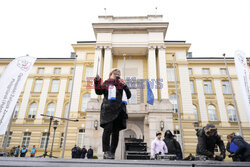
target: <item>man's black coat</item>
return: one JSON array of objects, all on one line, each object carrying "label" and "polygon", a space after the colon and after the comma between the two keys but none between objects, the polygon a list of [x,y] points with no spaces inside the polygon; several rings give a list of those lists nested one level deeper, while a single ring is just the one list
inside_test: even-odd
[{"label": "man's black coat", "polygon": [[232,142],[238,146],[239,147],[234,154],[238,156],[239,156],[241,161],[250,161],[250,144],[249,144],[240,136],[235,136],[232,138]]}]

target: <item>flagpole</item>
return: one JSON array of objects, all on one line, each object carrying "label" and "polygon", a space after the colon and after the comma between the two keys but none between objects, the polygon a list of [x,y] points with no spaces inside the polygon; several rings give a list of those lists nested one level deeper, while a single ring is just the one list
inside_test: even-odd
[{"label": "flagpole", "polygon": [[7,141],[8,143],[11,128],[12,124],[13,117],[14,115],[14,111],[13,111],[9,122],[8,127],[7,133],[4,137],[3,150],[3,152],[5,152],[7,145]]},{"label": "flagpole", "polygon": [[224,60],[225,65],[228,78],[230,90],[231,90],[233,100],[234,106],[236,112],[236,116],[237,120],[240,133],[240,134],[243,138],[243,133],[241,124],[239,114],[238,109],[235,98],[232,86],[232,83],[228,68],[227,62],[225,57],[226,55],[225,53],[223,54]]},{"label": "flagpole", "polygon": [[126,54],[123,54],[124,60],[124,67],[123,72],[124,70],[123,74],[124,72],[123,77],[124,75],[123,79],[125,80],[125,72],[126,60]]},{"label": "flagpole", "polygon": [[66,125],[64,135],[63,145],[62,154],[62,158],[64,158],[65,149],[66,143],[66,139],[68,131],[69,118],[71,109],[72,97],[73,93],[74,81],[76,70],[76,64],[77,58],[77,54],[75,54],[74,65],[74,73],[72,78],[72,82],[70,95],[69,108],[67,115]]},{"label": "flagpole", "polygon": [[184,154],[184,149],[183,134],[182,125],[181,118],[179,102],[178,90],[177,83],[177,75],[175,63],[175,56],[173,53],[172,57],[173,59],[173,63],[175,78],[175,84],[176,94],[177,104],[178,118],[179,128],[181,139],[181,145],[183,156]]}]

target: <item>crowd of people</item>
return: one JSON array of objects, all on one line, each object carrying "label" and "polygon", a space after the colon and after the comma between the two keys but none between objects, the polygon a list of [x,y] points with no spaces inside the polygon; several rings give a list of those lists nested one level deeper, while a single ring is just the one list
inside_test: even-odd
[{"label": "crowd of people", "polygon": [[86,156],[88,160],[89,159],[93,159],[93,150],[91,146],[90,146],[88,150],[84,147],[86,146],[83,146],[83,148],[79,148],[81,147],[75,145],[72,149],[71,152],[72,150],[72,158],[78,158],[85,159]]},{"label": "crowd of people", "polygon": [[12,147],[10,151],[10,156],[19,157],[26,157],[26,153],[29,152],[30,152],[30,157],[35,157],[35,155],[37,151],[37,149],[35,145],[33,145],[33,146],[30,150],[26,148],[26,146],[21,147],[19,144],[17,147],[15,146]]},{"label": "crowd of people", "polygon": [[[196,150],[196,154],[197,158],[202,157],[202,159],[212,160],[223,161],[226,156],[226,150],[229,152],[229,157],[234,161],[250,162],[250,145],[241,136],[237,136],[233,133],[227,136],[228,144],[227,142],[226,148],[223,141],[217,132],[217,128],[212,124],[208,124],[201,129],[197,130],[196,134],[198,139]],[[170,154],[175,155],[177,160],[183,159],[180,144],[176,140],[172,134],[170,130],[166,130],[163,141],[161,138],[161,132],[157,132],[155,140],[152,141],[151,146],[151,155],[153,159],[157,156],[162,154],[166,154],[166,155]],[[216,155],[215,150],[216,144],[220,150],[220,155]],[[184,158],[187,160],[195,160],[195,156],[189,155],[188,158]]]}]

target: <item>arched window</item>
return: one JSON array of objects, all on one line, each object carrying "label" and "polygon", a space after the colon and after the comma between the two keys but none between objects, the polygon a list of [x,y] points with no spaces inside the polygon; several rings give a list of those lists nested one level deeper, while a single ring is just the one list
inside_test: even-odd
[{"label": "arched window", "polygon": [[28,118],[35,118],[37,108],[37,104],[35,102],[31,104],[29,109]]},{"label": "arched window", "polygon": [[68,102],[65,106],[65,107],[64,111],[65,109],[64,114],[64,118],[68,118],[67,117],[69,110],[69,104]]},{"label": "arched window", "polygon": [[21,105],[17,102],[15,107],[14,110],[13,118],[17,118],[18,113],[20,106]]},{"label": "arched window", "polygon": [[172,103],[173,107],[174,113],[177,113],[178,112],[177,107],[177,99],[175,94],[171,94],[173,95],[170,95],[170,102]]},{"label": "arched window", "polygon": [[90,99],[90,94],[84,94],[82,98],[81,108],[81,112],[85,112],[86,108],[87,108],[87,104]]},{"label": "arched window", "polygon": [[236,122],[237,120],[236,111],[234,107],[235,106],[229,105],[228,104],[227,109],[230,123],[231,122]]},{"label": "arched window", "polygon": [[55,104],[53,103],[49,103],[47,108],[47,112],[46,115],[48,115],[53,116],[54,114],[55,108]]},{"label": "arched window", "polygon": [[216,110],[215,106],[213,105],[209,105],[208,108],[209,120],[212,121],[218,121]]},{"label": "arched window", "polygon": [[193,107],[193,113],[196,121],[200,120],[198,118],[198,113],[197,108],[194,104]]}]

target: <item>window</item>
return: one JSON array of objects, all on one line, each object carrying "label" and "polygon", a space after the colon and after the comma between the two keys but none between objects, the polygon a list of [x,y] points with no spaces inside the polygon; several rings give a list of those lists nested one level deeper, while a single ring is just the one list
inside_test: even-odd
[{"label": "window", "polygon": [[227,72],[225,68],[222,68],[220,69],[221,75],[227,75]]},{"label": "window", "polygon": [[178,113],[177,104],[177,99],[175,94],[171,95],[170,96],[170,102],[172,103],[173,107],[174,113]]},{"label": "window", "polygon": [[72,75],[74,75],[74,68],[71,68],[70,73]]},{"label": "window", "polygon": [[85,81],[86,81],[88,77],[93,77],[93,67],[86,67],[85,76]]},{"label": "window", "polygon": [[192,69],[190,68],[188,68],[189,75],[192,75]]},{"label": "window", "polygon": [[211,81],[204,81],[204,84],[205,94],[213,94],[212,84]]},{"label": "window", "polygon": [[79,129],[77,142],[77,146],[78,146],[82,148],[84,144],[85,133],[85,129]]},{"label": "window", "polygon": [[72,86],[72,80],[69,80],[68,91],[69,92],[71,92]]},{"label": "window", "polygon": [[63,144],[64,137],[64,133],[61,133],[60,143],[59,148],[62,148]]},{"label": "window", "polygon": [[83,94],[81,108],[81,112],[85,112],[86,108],[87,108],[87,104],[90,99],[90,94],[85,94],[84,96]]},{"label": "window", "polygon": [[28,147],[29,145],[30,140],[31,132],[24,132],[23,137],[22,144],[22,148],[24,146]]},{"label": "window", "polygon": [[191,93],[194,94],[195,93],[194,86],[194,81],[190,81],[190,85]]},{"label": "window", "polygon": [[32,103],[30,106],[28,116],[28,118],[35,118],[36,115],[37,105],[36,103]]},{"label": "window", "polygon": [[40,144],[40,148],[45,148],[45,146],[48,134],[49,133],[45,132],[43,133],[42,134],[41,143]]},{"label": "window", "polygon": [[196,121],[200,120],[198,118],[198,113],[197,108],[194,104],[193,107],[193,113]]},{"label": "window", "polygon": [[218,121],[216,109],[214,105],[209,105],[208,108],[209,120],[212,121]]},{"label": "window", "polygon": [[58,92],[59,88],[60,80],[52,80],[51,92]]},{"label": "window", "polygon": [[14,107],[14,112],[13,117],[14,119],[17,118],[19,109],[20,107],[20,105],[17,101],[15,108]]},{"label": "window", "polygon": [[130,89],[131,93],[131,97],[132,98],[128,99],[128,104],[137,104],[137,89]]},{"label": "window", "polygon": [[[53,116],[54,114],[55,108],[55,104],[54,103],[50,103],[48,106],[46,115],[48,115]],[[48,118],[48,117],[47,116],[47,118]]]},{"label": "window", "polygon": [[54,70],[54,74],[60,74],[61,72],[61,68],[55,68]]},{"label": "window", "polygon": [[69,103],[68,103],[65,105],[64,118],[68,118],[67,117],[69,110]]},{"label": "window", "polygon": [[236,110],[235,110],[234,106],[230,105],[228,105],[227,109],[230,123],[231,122],[237,122]]},{"label": "window", "polygon": [[177,140],[180,144],[181,143],[181,139],[180,132],[179,130],[174,130],[174,135],[176,135]]},{"label": "window", "polygon": [[[11,138],[12,138],[12,134],[13,132],[11,132],[9,133],[9,137],[7,142],[6,147],[9,147],[10,146]],[[2,147],[4,147],[4,141],[3,141],[3,143],[2,143]],[[6,132],[4,137],[7,135],[7,132]],[[3,140],[4,140],[4,139]]]},{"label": "window", "polygon": [[175,80],[175,73],[174,68],[167,68],[167,78],[169,82],[174,82]]},{"label": "window", "polygon": [[203,68],[202,70],[204,75],[209,75],[210,73],[209,69],[207,68]]},{"label": "window", "polygon": [[44,74],[44,68],[38,68],[38,69],[37,73],[40,74]]},{"label": "window", "polygon": [[37,80],[35,81],[35,85],[33,91],[34,92],[41,92],[41,91],[43,80]]},{"label": "window", "polygon": [[223,93],[226,94],[232,94],[229,83],[229,81],[222,81]]}]

